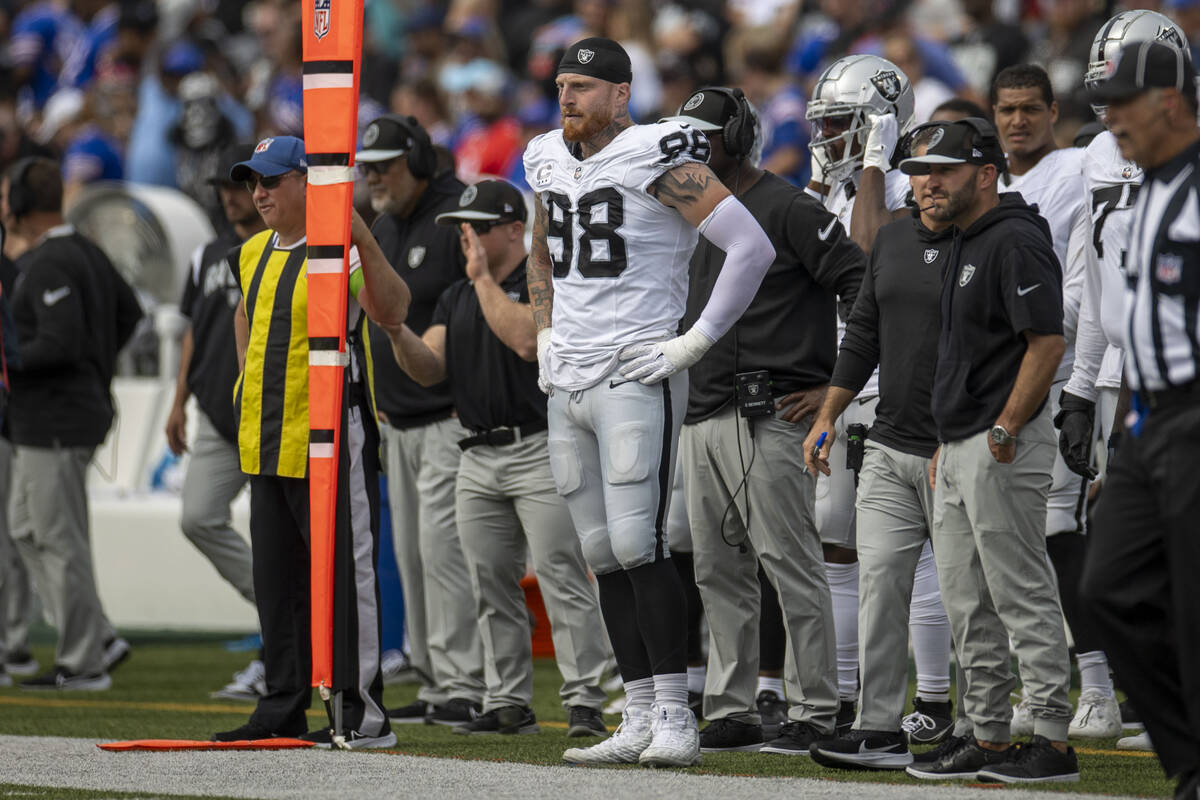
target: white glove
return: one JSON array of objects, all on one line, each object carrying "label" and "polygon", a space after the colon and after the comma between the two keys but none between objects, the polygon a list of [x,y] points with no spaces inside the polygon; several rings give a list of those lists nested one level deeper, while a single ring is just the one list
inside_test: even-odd
[{"label": "white glove", "polygon": [[552,388],[549,378],[549,354],[552,329],[548,327],[539,331],[537,335],[537,357],[539,370],[538,379],[538,387],[545,394],[549,395]]},{"label": "white glove", "polygon": [[891,157],[895,150],[899,136],[899,130],[897,118],[894,114],[868,115],[871,126],[864,149],[863,160],[863,168],[874,167],[885,173],[891,169]]},{"label": "white glove", "polygon": [[694,326],[683,335],[672,339],[652,344],[628,346],[621,351],[619,358],[623,363],[620,369],[622,376],[630,380],[637,380],[646,385],[655,384],[695,364],[715,343]]},{"label": "white glove", "polygon": [[810,182],[826,187],[827,183],[824,173],[822,161],[814,152],[810,157]]}]

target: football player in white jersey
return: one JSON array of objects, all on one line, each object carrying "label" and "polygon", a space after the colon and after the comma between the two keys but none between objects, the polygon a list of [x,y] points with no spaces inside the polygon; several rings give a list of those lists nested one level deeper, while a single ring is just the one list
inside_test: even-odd
[{"label": "football player in white jersey", "polygon": [[[819,76],[805,115],[814,128],[810,145],[814,175],[807,190],[827,207],[864,252],[869,252],[879,227],[907,213],[905,202],[909,187],[908,178],[889,163],[899,138],[912,126],[914,105],[913,89],[906,75],[890,61],[874,55],[850,55],[835,61]],[[842,456],[829,459],[831,473],[817,475],[815,517],[825,556],[827,577],[832,595],[837,648],[838,689],[841,706],[837,720],[839,734],[849,729],[854,720],[858,686],[858,568],[855,537],[855,475]],[[837,439],[845,443],[849,425],[871,426],[878,397],[878,378],[874,375],[836,424]],[[839,342],[845,325],[839,319]],[[935,571],[931,556],[927,568]]]},{"label": "football player in white jersey", "polygon": [[[1098,407],[1101,433],[1105,441],[1111,442],[1121,383],[1124,354],[1122,350],[1125,282],[1123,270],[1133,217],[1133,208],[1142,180],[1142,168],[1122,157],[1115,136],[1106,130],[1096,135],[1083,153],[1082,170],[1091,225],[1082,299],[1079,315],[1073,371],[1062,396],[1062,417],[1060,445],[1069,466],[1084,476],[1095,476],[1090,453]],[[1186,52],[1189,46],[1183,30],[1169,18],[1155,11],[1131,10],[1115,15],[1095,34],[1085,83],[1090,89],[1108,76],[1114,56],[1128,43],[1149,40],[1168,41]],[[1148,737],[1143,733],[1118,740],[1118,748],[1152,750]],[[1106,123],[1105,107],[1092,106],[1100,122]],[[1110,700],[1102,704],[1106,719],[1114,716]],[[1123,720],[1122,727],[1138,729],[1141,723]],[[1122,719],[1129,716],[1127,707],[1121,704]],[[1109,724],[1106,734],[1111,736],[1116,726]]]},{"label": "football player in white jersey", "polygon": [[[682,585],[669,557],[666,522],[678,436],[687,397],[687,371],[743,314],[776,254],[763,229],[706,166],[710,145],[700,131],[676,122],[635,126],[628,113],[630,60],[620,45],[606,38],[587,38],[568,47],[556,75],[563,128],[532,139],[524,154],[526,177],[538,198],[528,273],[529,294],[538,334],[540,382],[548,392],[549,447],[553,476],[568,505],[585,557],[597,578],[602,610],[628,698],[618,731],[596,746],[565,751],[568,763],[639,763],[652,766],[687,766],[700,761],[697,721],[688,706],[686,666],[686,608]],[[689,260],[698,232],[726,252],[726,262],[709,301],[693,328],[677,336],[687,297]]]},{"label": "football player in white jersey", "polygon": [[[1063,275],[1064,335],[1068,344],[1050,392],[1051,411],[1061,422],[1060,397],[1073,368],[1077,325],[1092,230],[1082,175],[1083,150],[1075,148],[1058,149],[1053,135],[1058,109],[1047,73],[1039,66],[1023,64],[1003,69],[992,84],[992,100],[997,128],[1010,165],[999,181],[1001,190],[1019,192],[1048,222]],[[1119,716],[1107,661],[1085,615],[1079,612],[1078,587],[1085,553],[1085,510],[1088,479],[1073,471],[1060,451],[1054,462],[1046,519],[1047,552],[1057,575],[1062,608],[1074,636],[1083,690],[1069,731],[1072,737],[1108,738],[1119,734]],[[1031,735],[1035,726],[1027,696],[1015,707],[1011,727],[1013,736]]]}]

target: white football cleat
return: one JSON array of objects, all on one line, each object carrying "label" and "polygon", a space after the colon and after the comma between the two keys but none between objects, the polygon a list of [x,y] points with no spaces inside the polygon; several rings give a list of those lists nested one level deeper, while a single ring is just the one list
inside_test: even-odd
[{"label": "white football cleat", "polygon": [[622,722],[611,736],[595,745],[584,748],[570,748],[563,753],[563,760],[568,763],[585,765],[596,764],[628,764],[637,763],[642,753],[650,744],[653,738],[652,729],[653,714],[651,708],[641,707],[626,707],[622,713]]},{"label": "white football cleat", "polygon": [[1069,737],[1074,738],[1104,739],[1119,737],[1122,733],[1120,711],[1115,696],[1101,689],[1087,689],[1080,694],[1076,713],[1069,726]]},{"label": "white football cleat", "polygon": [[662,705],[655,703],[653,707],[652,742],[642,752],[638,761],[642,766],[669,767],[684,767],[699,764],[701,760],[698,725],[694,714],[688,706]]},{"label": "white football cleat", "polygon": [[1133,736],[1124,737],[1118,740],[1116,744],[1117,749],[1122,750],[1130,750],[1154,752],[1154,747],[1147,732],[1143,731]]}]

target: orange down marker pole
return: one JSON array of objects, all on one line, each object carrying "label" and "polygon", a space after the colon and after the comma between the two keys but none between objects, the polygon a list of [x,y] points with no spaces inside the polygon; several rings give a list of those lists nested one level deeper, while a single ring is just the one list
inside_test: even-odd
[{"label": "orange down marker pole", "polygon": [[362,39],[363,0],[303,0],[303,78],[304,134],[309,167],[306,205],[309,361],[309,461],[311,586],[312,683],[326,691],[338,689],[333,684],[333,653],[334,543],[338,497],[338,462],[343,406],[343,378],[348,359],[346,348],[346,324],[350,222]]}]

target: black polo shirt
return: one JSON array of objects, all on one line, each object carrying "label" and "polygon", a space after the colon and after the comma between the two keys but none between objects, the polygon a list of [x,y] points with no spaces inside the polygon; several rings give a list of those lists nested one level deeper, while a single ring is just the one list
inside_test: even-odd
[{"label": "black polo shirt", "polygon": [[234,415],[233,394],[238,372],[234,317],[242,295],[227,257],[242,241],[230,230],[198,251],[189,269],[179,311],[191,321],[194,348],[187,375],[187,387],[218,433],[231,443],[237,443],[237,426]]},{"label": "black polo shirt", "polygon": [[998,205],[954,237],[954,255],[947,269],[941,300],[942,324],[932,398],[932,409],[941,442],[956,442],[992,427],[1009,399],[1027,348],[1024,332],[1042,335],[1063,334],[1062,274],[1046,220],[1017,193],[1004,193]]},{"label": "black polo shirt", "polygon": [[[440,298],[430,325],[446,325],[446,366],[454,404],[463,425],[470,430],[481,431],[501,427],[516,427],[546,420],[547,399],[538,387],[538,366],[536,361],[525,361],[499,339],[487,323],[472,283],[462,279],[447,289]],[[516,302],[528,304],[525,261],[520,264],[501,284],[501,288]]]},{"label": "black polo shirt", "polygon": [[[450,285],[464,277],[465,263],[456,226],[435,224],[437,214],[458,208],[458,199],[466,186],[447,170],[434,178],[419,199],[416,207],[408,219],[384,214],[374,222],[372,230],[390,264],[407,283],[412,297],[406,324],[419,337],[428,327],[439,298]],[[413,427],[450,416],[453,406],[449,385],[444,382],[432,387],[422,387],[402,372],[396,362],[386,333],[372,322],[371,345],[373,361],[376,406],[396,428]]]}]

